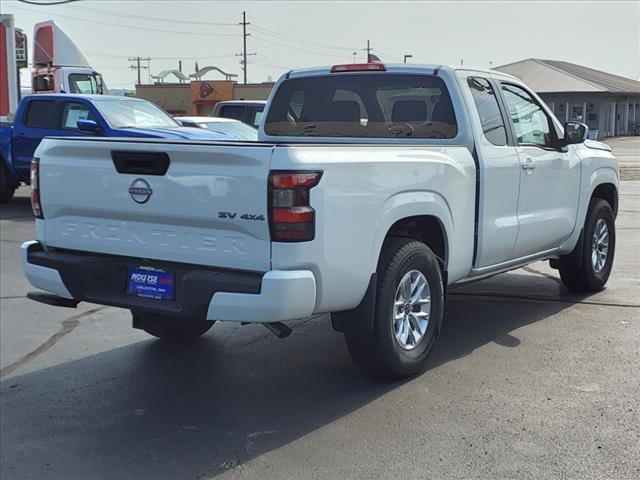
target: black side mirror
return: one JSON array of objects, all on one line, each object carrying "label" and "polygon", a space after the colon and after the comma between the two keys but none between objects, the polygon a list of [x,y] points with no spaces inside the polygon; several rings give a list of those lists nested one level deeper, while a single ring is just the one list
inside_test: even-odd
[{"label": "black side mirror", "polygon": [[85,132],[97,133],[99,131],[99,127],[96,121],[90,120],[85,119],[83,120],[78,120],[77,122],[77,126],[78,130]]},{"label": "black side mirror", "polygon": [[583,143],[588,137],[588,127],[586,124],[579,122],[571,121],[564,124],[564,145]]}]

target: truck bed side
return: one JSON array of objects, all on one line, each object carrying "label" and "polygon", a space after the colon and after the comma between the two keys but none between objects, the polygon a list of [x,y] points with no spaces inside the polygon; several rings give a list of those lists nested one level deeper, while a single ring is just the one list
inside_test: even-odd
[{"label": "truck bed side", "polygon": [[434,216],[444,229],[446,242],[443,263],[451,282],[466,276],[471,269],[474,237],[475,193],[475,165],[472,155],[466,147],[442,146],[354,145],[304,145],[276,146],[271,165],[272,170],[323,170],[322,180],[311,192],[311,205],[316,211],[316,238],[309,243],[272,243],[272,267],[279,270],[304,268],[314,272],[317,284],[316,312],[325,312],[353,309],[363,297],[372,275],[376,269],[383,241],[389,230],[397,221],[416,216]]}]

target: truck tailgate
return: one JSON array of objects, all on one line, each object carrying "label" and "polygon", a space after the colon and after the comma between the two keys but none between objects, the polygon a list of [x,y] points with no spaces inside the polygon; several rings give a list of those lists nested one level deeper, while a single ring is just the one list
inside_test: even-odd
[{"label": "truck tailgate", "polygon": [[[40,160],[40,191],[44,217],[40,230],[41,241],[50,247],[255,271],[270,270],[270,240],[267,216],[267,187],[272,147],[266,144],[231,144],[151,141],[61,139],[45,139],[35,154]],[[163,172],[162,164],[168,159],[168,168]]]}]

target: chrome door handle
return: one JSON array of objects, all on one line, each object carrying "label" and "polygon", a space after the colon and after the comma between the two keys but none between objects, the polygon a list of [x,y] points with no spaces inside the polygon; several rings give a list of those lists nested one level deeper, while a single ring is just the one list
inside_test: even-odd
[{"label": "chrome door handle", "polygon": [[531,158],[527,158],[525,163],[522,164],[522,169],[525,170],[533,170],[536,168],[536,164]]}]

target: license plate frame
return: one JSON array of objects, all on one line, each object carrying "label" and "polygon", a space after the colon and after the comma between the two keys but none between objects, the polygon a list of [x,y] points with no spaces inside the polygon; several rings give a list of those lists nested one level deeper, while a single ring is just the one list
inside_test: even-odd
[{"label": "license plate frame", "polygon": [[143,265],[132,267],[128,269],[126,293],[136,297],[162,301],[172,301],[175,297],[175,272],[151,266]]}]

